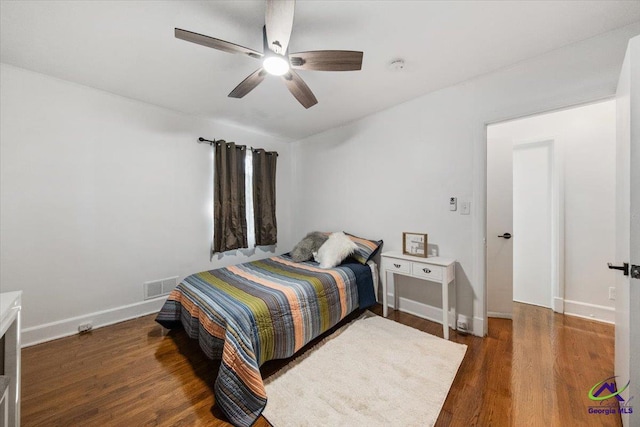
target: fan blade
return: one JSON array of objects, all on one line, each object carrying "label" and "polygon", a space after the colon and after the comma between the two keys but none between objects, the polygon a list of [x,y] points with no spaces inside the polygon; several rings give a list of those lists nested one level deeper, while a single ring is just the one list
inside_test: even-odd
[{"label": "fan blade", "polygon": [[299,102],[307,109],[318,103],[314,95],[310,89],[297,73],[291,70],[288,73],[282,76],[288,89]]},{"label": "fan blade", "polygon": [[175,37],[187,41],[226,52],[236,54],[244,54],[254,58],[261,58],[263,55],[255,50],[248,48],[229,42],[211,37],[178,28],[175,28]]},{"label": "fan blade", "polygon": [[355,51],[331,50],[324,50],[320,51],[312,51],[295,53],[290,55],[290,59],[291,67],[295,69],[326,71],[350,71],[361,70],[363,56],[363,52]]},{"label": "fan blade", "polygon": [[269,49],[278,54],[283,55],[287,52],[289,42],[292,31],[295,5],[295,0],[267,0],[266,5],[265,22],[268,45]]},{"label": "fan blade", "polygon": [[237,86],[229,93],[228,97],[238,98],[242,98],[252,90],[259,84],[263,81],[267,73],[263,68],[260,68],[246,78]]}]

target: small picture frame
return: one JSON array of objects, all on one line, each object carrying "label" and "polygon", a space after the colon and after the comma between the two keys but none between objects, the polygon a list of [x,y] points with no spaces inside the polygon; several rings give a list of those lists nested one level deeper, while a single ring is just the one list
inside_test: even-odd
[{"label": "small picture frame", "polygon": [[428,244],[428,235],[423,233],[403,232],[403,254],[408,255],[426,258],[428,256],[427,252]]}]

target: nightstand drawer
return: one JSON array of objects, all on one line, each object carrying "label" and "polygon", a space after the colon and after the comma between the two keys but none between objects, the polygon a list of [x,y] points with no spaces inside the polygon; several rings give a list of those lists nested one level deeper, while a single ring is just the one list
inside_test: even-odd
[{"label": "nightstand drawer", "polygon": [[441,281],[443,276],[443,268],[439,266],[428,265],[417,263],[412,263],[412,274],[417,277],[423,278],[429,280],[437,281]]},{"label": "nightstand drawer", "polygon": [[411,263],[410,261],[388,258],[385,261],[385,269],[392,272],[396,271],[406,273],[411,273]]}]

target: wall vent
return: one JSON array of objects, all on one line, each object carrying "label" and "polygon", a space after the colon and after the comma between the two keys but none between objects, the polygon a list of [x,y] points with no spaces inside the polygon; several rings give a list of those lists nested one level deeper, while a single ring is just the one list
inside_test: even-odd
[{"label": "wall vent", "polygon": [[144,300],[160,297],[168,294],[177,286],[177,282],[178,276],[174,277],[152,281],[146,282],[143,285],[144,296]]}]

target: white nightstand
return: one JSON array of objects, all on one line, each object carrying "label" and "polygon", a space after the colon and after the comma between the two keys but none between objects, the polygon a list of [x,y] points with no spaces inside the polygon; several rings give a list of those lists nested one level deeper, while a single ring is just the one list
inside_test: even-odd
[{"label": "white nightstand", "polygon": [[[408,276],[440,284],[442,288],[442,303],[443,335],[445,339],[449,339],[449,297],[448,286],[451,282],[453,289],[453,309],[452,307],[454,321],[452,326],[455,330],[456,308],[455,263],[455,259],[440,257],[434,257],[424,258],[406,255],[399,252],[386,252],[381,255],[381,272],[383,299],[383,316],[387,317],[388,312],[387,293],[387,274],[390,273]],[[398,293],[397,285],[394,291],[394,309],[397,309]]]},{"label": "white nightstand", "polygon": [[[0,293],[0,337],[4,337],[4,349],[0,348],[4,353],[4,360],[3,375],[10,378],[10,385],[5,402],[8,409],[8,414],[5,414],[8,420],[7,427],[20,427],[21,369],[21,301],[22,291],[13,291],[9,292]],[[0,424],[4,427],[5,421],[1,420]]]}]

